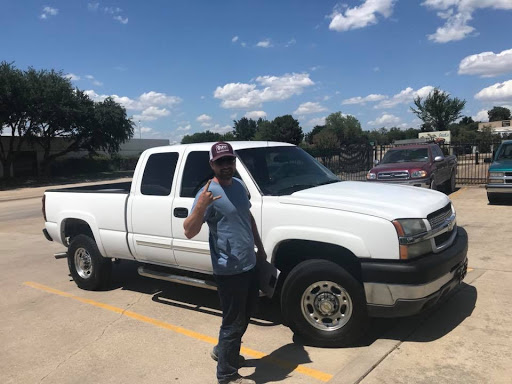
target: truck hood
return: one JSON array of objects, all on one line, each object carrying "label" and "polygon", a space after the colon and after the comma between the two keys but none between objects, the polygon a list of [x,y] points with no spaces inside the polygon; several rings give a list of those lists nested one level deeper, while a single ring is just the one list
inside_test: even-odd
[{"label": "truck hood", "polygon": [[508,172],[512,171],[512,160],[508,160],[502,159],[501,160],[493,162],[490,167],[489,171],[496,172]]},{"label": "truck hood", "polygon": [[344,181],[337,183],[315,187],[293,193],[292,195],[280,196],[279,201],[284,204],[290,204],[340,210],[374,216],[390,220],[401,218],[425,218],[431,213],[445,206],[451,201],[446,195],[440,192],[415,187],[389,184],[349,181]]},{"label": "truck hood", "polygon": [[380,164],[373,168],[372,168],[371,172],[377,173],[380,172],[398,171],[402,170],[419,169],[427,169],[429,164],[425,162],[406,162],[402,163],[396,163]]}]

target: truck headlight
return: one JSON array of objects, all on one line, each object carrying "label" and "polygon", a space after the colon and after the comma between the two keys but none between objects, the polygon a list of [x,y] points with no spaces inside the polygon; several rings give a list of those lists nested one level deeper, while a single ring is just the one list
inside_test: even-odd
[{"label": "truck headlight", "polygon": [[367,180],[375,180],[376,178],[376,174],[372,172],[368,172],[366,176]]},{"label": "truck headlight", "polygon": [[427,177],[428,173],[426,171],[422,170],[416,170],[418,171],[413,171],[411,174],[411,178],[423,178]]},{"label": "truck headlight", "polygon": [[492,178],[500,178],[504,177],[504,173],[502,172],[489,172],[489,177]]},{"label": "truck headlight", "polygon": [[431,240],[421,240],[422,235],[427,233],[427,228],[423,219],[399,219],[392,222],[397,232],[399,239],[400,259],[411,259],[432,252]]}]

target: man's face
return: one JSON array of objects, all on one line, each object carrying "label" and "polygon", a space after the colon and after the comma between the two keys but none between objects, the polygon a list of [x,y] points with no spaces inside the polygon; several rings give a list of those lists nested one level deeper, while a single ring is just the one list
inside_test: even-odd
[{"label": "man's face", "polygon": [[233,177],[236,170],[236,157],[226,156],[220,158],[214,162],[210,162],[211,167],[214,172],[215,176],[220,180],[229,180]]}]

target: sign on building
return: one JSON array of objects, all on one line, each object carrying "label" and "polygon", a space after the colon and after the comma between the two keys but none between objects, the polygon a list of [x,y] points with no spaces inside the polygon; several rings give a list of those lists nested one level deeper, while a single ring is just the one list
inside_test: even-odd
[{"label": "sign on building", "polygon": [[449,131],[437,131],[433,132],[423,132],[419,133],[418,138],[431,139],[429,140],[444,139],[445,144],[446,143],[450,143],[451,141],[451,132]]}]

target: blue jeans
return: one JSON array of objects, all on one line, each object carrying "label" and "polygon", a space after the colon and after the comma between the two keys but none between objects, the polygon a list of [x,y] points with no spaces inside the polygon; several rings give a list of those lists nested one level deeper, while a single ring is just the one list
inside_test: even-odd
[{"label": "blue jeans", "polygon": [[221,382],[228,381],[237,377],[238,373],[239,356],[241,344],[241,340],[247,328],[250,319],[251,313],[254,308],[258,298],[259,289],[256,268],[254,268],[249,271],[234,275],[215,275],[222,311],[222,324],[220,329],[218,345],[216,349],[218,354],[217,379]]}]

